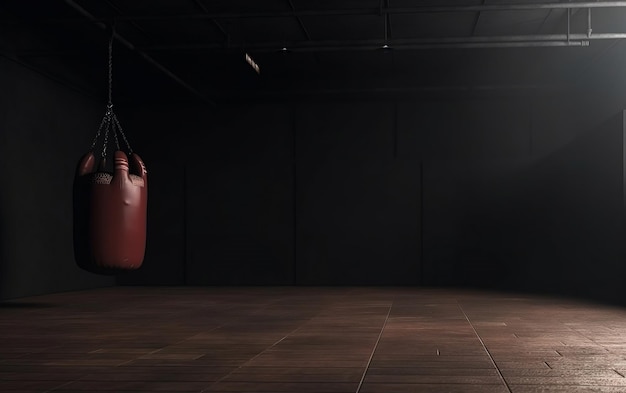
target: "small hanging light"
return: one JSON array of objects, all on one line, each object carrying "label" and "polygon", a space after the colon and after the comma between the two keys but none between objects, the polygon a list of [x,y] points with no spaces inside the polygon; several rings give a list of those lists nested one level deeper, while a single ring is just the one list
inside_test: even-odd
[{"label": "small hanging light", "polygon": [[245,53],[245,59],[248,64],[255,70],[257,74],[260,74],[260,68],[259,66],[252,58],[248,53]]}]

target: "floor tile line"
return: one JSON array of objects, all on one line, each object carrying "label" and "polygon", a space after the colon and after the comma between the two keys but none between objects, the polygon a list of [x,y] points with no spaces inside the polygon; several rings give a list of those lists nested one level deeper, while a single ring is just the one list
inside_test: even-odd
[{"label": "floor tile line", "polygon": [[80,379],[84,377],[84,376],[76,380],[70,381],[65,382],[61,384],[50,389],[44,391],[43,393],[47,393],[57,391],[57,390],[69,385],[80,380]]},{"label": "floor tile line", "polygon": [[379,334],[373,348],[368,360],[365,366],[365,368],[358,385],[355,393],[359,393],[361,389],[374,355],[384,332],[387,323],[390,315],[391,310],[393,306],[393,301],[391,305],[390,305],[384,321]]},{"label": "floor tile line", "polygon": [[596,339],[585,334],[575,327],[568,325],[570,324],[565,324],[568,330],[572,331],[573,332],[587,340],[591,342],[595,345],[599,346],[603,349],[608,352],[612,351],[603,344],[596,341]]},{"label": "floor tile line", "polygon": [[293,330],[285,335],[281,338],[255,355],[238,366],[234,368],[229,372],[217,380],[211,383],[211,385],[204,389],[200,393],[206,392],[212,387],[223,381],[229,377],[237,370],[241,369],[251,362],[267,352],[268,351],[276,346],[284,340],[302,328],[303,328],[305,324],[315,317],[311,317],[308,321],[303,323]]},{"label": "floor tile line", "polygon": [[490,360],[497,372],[500,378],[504,385],[507,389],[509,393],[513,393],[497,364],[494,359],[481,337],[477,331],[466,313],[459,302],[458,306],[471,328],[478,339],[485,352],[486,352]]}]

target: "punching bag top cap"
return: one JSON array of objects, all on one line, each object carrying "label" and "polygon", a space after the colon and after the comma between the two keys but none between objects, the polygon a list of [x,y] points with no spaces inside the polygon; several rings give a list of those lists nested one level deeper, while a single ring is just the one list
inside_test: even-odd
[{"label": "punching bag top cap", "polygon": [[[114,170],[121,176],[128,176],[133,186],[144,187],[146,182],[146,177],[147,171],[143,162],[135,153],[131,153],[132,162],[133,166],[129,164],[126,153],[118,149],[114,156]],[[97,163],[93,152],[88,152],[83,158],[80,163],[76,174],[80,177],[87,175],[90,176],[92,184],[111,184],[113,177],[112,173],[104,171],[100,168],[96,170]]]}]

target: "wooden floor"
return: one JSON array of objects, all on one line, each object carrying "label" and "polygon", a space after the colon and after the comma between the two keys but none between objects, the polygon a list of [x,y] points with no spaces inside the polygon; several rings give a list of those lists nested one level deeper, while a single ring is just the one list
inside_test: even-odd
[{"label": "wooden floor", "polygon": [[570,300],[524,295],[457,290],[406,288],[257,288],[119,287],[24,298],[0,303],[0,392],[355,392],[370,393],[419,392],[516,393],[557,392],[626,392],[626,309]]}]

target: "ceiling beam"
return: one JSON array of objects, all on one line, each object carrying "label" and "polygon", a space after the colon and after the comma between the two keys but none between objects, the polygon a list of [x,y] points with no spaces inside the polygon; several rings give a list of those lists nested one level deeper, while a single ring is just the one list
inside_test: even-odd
[{"label": "ceiling beam", "polygon": [[[109,0],[105,0],[103,1],[119,15],[117,16],[124,16],[124,12],[117,6]],[[146,36],[150,37],[150,34],[146,32],[147,31],[140,26],[134,21],[129,21],[130,24],[139,31]]]},{"label": "ceiling beam", "polygon": [[[138,54],[143,59],[186,90],[202,100],[202,101],[213,106],[216,104],[203,94],[183,80],[160,63],[143,51],[139,49],[134,45],[118,33],[116,31],[113,36],[119,42],[132,51]],[[74,9],[86,18],[93,22],[99,28],[105,30],[108,28],[106,24],[100,21],[78,4],[72,0],[64,0],[66,4]]]},{"label": "ceiling beam", "polygon": [[[287,18],[307,16],[360,15],[402,14],[437,13],[462,12],[505,11],[525,10],[560,9],[599,8],[621,8],[626,7],[626,1],[598,1],[596,2],[557,2],[502,4],[459,5],[439,6],[393,7],[373,8],[335,9],[285,11],[257,12],[228,12],[206,13],[180,14],[148,15],[124,16],[116,18],[116,20],[129,21],[152,20],[203,19],[230,19],[253,18],[270,18],[283,17]],[[49,21],[67,22],[72,21],[68,18],[54,19],[45,19]],[[94,19],[94,21],[107,23],[107,19]]]},{"label": "ceiling beam", "polygon": [[292,0],[288,0],[291,9],[294,14],[296,19],[300,26],[307,40],[311,40],[311,37],[300,16],[296,15],[296,10],[294,5],[293,4]]},{"label": "ceiling beam", "polygon": [[541,23],[539,27],[536,32],[539,34],[542,31],[548,20],[552,15],[554,11],[553,9],[550,9],[546,14]]},{"label": "ceiling beam", "polygon": [[[281,17],[288,18],[308,16],[359,16],[389,14],[448,13],[459,12],[507,11],[571,9],[576,10],[584,8],[626,8],[626,1],[599,1],[597,2],[573,2],[557,3],[553,2],[537,3],[467,5],[404,7],[386,7],[382,9],[375,8],[337,9],[311,10],[257,12],[226,12],[204,13],[178,14],[148,15],[120,16],[114,19],[121,21],[129,21],[181,20],[206,19],[213,20],[226,19],[261,18],[274,18]],[[78,18],[32,18],[32,20],[49,23],[58,23],[62,24],[76,22]],[[109,23],[112,19],[102,19],[94,17],[93,22]]]},{"label": "ceiling beam", "polygon": [[[228,41],[229,37],[228,33],[218,21],[214,19],[209,20],[219,29],[224,36],[227,41]],[[199,0],[194,0],[194,3],[206,14],[210,13],[209,12],[205,5]]]},{"label": "ceiling beam", "polygon": [[[479,23],[482,15],[482,11],[478,11],[476,16],[472,31],[472,35],[476,35],[478,28]],[[486,0],[482,0],[482,5],[484,5],[486,4]]]}]

